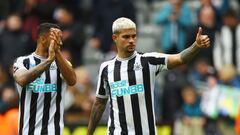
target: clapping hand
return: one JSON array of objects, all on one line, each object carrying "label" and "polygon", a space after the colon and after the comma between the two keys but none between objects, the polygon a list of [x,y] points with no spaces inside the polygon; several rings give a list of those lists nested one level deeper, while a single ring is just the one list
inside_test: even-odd
[{"label": "clapping hand", "polygon": [[56,51],[60,50],[60,46],[61,47],[63,43],[62,42],[62,31],[59,29],[55,28],[51,28],[50,31],[50,37],[54,43],[54,45],[55,51]]}]

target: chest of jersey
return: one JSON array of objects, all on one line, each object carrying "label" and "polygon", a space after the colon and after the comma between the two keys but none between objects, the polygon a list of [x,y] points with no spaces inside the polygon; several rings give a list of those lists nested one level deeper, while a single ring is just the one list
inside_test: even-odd
[{"label": "chest of jersey", "polygon": [[[58,75],[57,70],[57,68],[56,63],[52,63],[48,70],[44,71],[41,75],[42,76],[40,76],[26,86],[26,92],[42,93],[47,92],[57,92],[57,73]],[[35,63],[30,63],[30,69],[36,66]]]}]

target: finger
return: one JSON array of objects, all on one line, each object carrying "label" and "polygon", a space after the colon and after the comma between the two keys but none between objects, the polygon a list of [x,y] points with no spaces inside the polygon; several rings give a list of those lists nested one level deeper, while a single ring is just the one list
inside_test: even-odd
[{"label": "finger", "polygon": [[50,39],[54,41],[55,42],[57,42],[57,40],[56,36],[55,36],[51,34],[50,36],[49,34]]},{"label": "finger", "polygon": [[210,41],[207,41],[205,44],[208,46],[210,46]]},{"label": "finger", "polygon": [[62,31],[60,31],[58,32],[59,36],[58,35],[59,39],[58,38],[60,45],[63,45],[62,38]]},{"label": "finger", "polygon": [[55,40],[58,45],[62,45],[61,35],[61,31],[58,29],[52,29],[51,33],[53,33],[51,34],[55,36]]},{"label": "finger", "polygon": [[207,41],[202,43],[205,45],[206,45],[210,44],[210,41]]},{"label": "finger", "polygon": [[198,29],[197,37],[201,36],[202,34],[202,28],[200,26]]},{"label": "finger", "polygon": [[49,52],[53,52],[54,50],[54,40],[51,40],[50,43],[49,48]]},{"label": "finger", "polygon": [[62,33],[59,29],[57,32],[57,39],[58,43],[57,41],[58,45],[62,45]]},{"label": "finger", "polygon": [[203,38],[202,42],[205,43],[211,40],[208,38],[204,39]]}]

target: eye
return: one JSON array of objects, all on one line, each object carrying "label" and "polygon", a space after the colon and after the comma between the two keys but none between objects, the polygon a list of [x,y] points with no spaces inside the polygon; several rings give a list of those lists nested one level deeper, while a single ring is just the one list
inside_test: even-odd
[{"label": "eye", "polygon": [[131,36],[133,37],[131,38],[136,38],[136,34],[135,34]]},{"label": "eye", "polygon": [[128,35],[125,35],[121,36],[125,39],[127,39],[131,37]]}]

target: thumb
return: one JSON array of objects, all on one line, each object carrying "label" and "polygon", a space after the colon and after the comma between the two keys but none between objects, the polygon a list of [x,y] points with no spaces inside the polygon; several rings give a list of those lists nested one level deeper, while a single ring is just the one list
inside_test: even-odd
[{"label": "thumb", "polygon": [[200,26],[198,29],[197,38],[202,35],[202,28]]},{"label": "thumb", "polygon": [[52,51],[54,47],[54,40],[52,40],[50,41],[49,50]]}]

